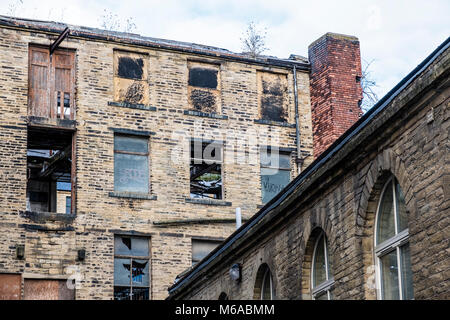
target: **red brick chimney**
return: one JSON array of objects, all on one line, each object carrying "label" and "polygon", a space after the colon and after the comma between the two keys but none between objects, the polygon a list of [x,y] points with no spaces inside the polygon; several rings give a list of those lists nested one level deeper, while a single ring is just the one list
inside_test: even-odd
[{"label": "red brick chimney", "polygon": [[311,66],[310,82],[314,148],[314,157],[316,158],[353,124],[358,120],[362,113],[360,105],[362,99],[361,76],[361,62],[359,41],[357,37],[331,33],[327,33],[311,44],[308,49],[308,53]]}]

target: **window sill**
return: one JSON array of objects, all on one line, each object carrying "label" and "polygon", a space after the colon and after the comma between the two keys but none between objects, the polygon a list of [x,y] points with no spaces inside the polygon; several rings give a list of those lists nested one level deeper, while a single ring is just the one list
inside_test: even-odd
[{"label": "window sill", "polygon": [[205,199],[189,198],[185,198],[185,202],[188,203],[205,205],[224,206],[232,206],[232,203],[227,201],[214,199]]},{"label": "window sill", "polygon": [[291,128],[295,128],[295,124],[291,124],[286,122],[275,121],[260,119],[255,119],[254,122],[255,123],[261,124],[278,126]]},{"label": "window sill", "polygon": [[197,116],[202,117],[206,117],[216,119],[228,120],[228,116],[224,115],[220,115],[215,113],[206,113],[198,111],[192,110],[185,110],[184,113],[186,115]]},{"label": "window sill", "polygon": [[140,104],[135,104],[124,102],[110,102],[109,100],[108,105],[111,106],[122,107],[126,108],[143,110],[152,111],[156,111],[157,109],[156,107],[148,105]]},{"label": "window sill", "polygon": [[109,196],[111,197],[124,198],[134,199],[149,200],[157,200],[157,196],[155,195],[150,194],[146,193],[139,193],[121,192],[109,192]]},{"label": "window sill", "polygon": [[57,221],[67,223],[72,223],[76,216],[76,214],[68,214],[62,213],[48,212],[26,211],[22,213],[24,214],[22,215],[28,218],[34,222],[40,223],[38,222]]}]

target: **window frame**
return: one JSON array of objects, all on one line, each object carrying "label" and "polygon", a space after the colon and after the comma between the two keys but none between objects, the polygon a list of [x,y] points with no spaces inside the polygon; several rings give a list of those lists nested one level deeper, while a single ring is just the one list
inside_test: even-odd
[{"label": "window frame", "polygon": [[[130,290],[129,300],[133,300],[133,288],[148,288],[149,292],[149,300],[151,300],[152,292],[152,278],[151,274],[152,270],[151,265],[151,238],[144,236],[135,236],[120,234],[114,234],[113,241],[114,241],[113,250],[113,255],[114,263],[116,259],[130,259],[130,286],[120,285],[116,285],[114,279],[113,279],[113,300],[114,298],[114,290],[116,287],[125,288],[129,288]],[[147,239],[148,243],[148,256],[137,256],[116,254],[115,237],[124,238],[136,238]],[[132,267],[133,259],[138,260],[147,260],[149,264],[148,271],[148,286],[139,286],[133,285],[133,280],[132,275],[133,269]],[[114,267],[113,276],[115,279],[115,273],[116,271]]]},{"label": "window frame", "polygon": [[[260,154],[259,158],[260,166],[260,173],[259,178],[260,176],[261,194],[261,203],[265,204],[271,201],[269,199],[268,201],[264,203],[263,200],[262,176],[261,169],[271,169],[276,170],[289,171],[289,180],[288,185],[292,180],[292,151],[284,151],[282,150],[278,147],[272,147],[270,146],[266,147],[260,147]],[[272,152],[272,150],[277,150],[279,155],[284,154],[282,155],[287,155],[289,158],[289,168],[280,168],[280,166],[276,167],[271,166],[263,165],[261,160],[263,152],[267,154]]]},{"label": "window frame", "polygon": [[[399,300],[404,300],[403,293],[403,287],[404,287],[402,275],[403,266],[401,256],[401,247],[409,243],[409,227],[399,232],[398,231],[398,219],[397,196],[395,188],[397,181],[394,175],[391,175],[385,183],[384,185],[378,201],[375,221],[374,230],[374,240],[375,272],[377,288],[376,292],[378,300],[384,300],[383,276],[381,259],[388,254],[394,251],[396,252],[396,256],[398,272],[398,280]],[[392,187],[393,194],[392,199],[394,211],[394,236],[378,244],[378,231],[380,219],[380,209],[385,192],[389,186]]]},{"label": "window frame", "polygon": [[[329,274],[331,274],[330,270],[328,252],[328,247],[326,235],[323,229],[318,236],[315,242],[311,264],[311,296],[313,300],[316,300],[316,297],[326,292],[327,296],[327,300],[331,300],[331,291],[334,285],[334,277]],[[315,260],[318,247],[320,242],[321,242],[322,238],[324,239],[323,244],[324,242],[324,256],[325,260],[326,280],[318,285],[315,285],[314,280]]]},{"label": "window frame", "polygon": [[265,299],[264,299],[265,289],[265,285],[267,277],[269,278],[270,290],[270,299],[268,300],[273,300],[274,298],[273,282],[272,275],[270,268],[267,265],[263,276],[261,284],[261,291],[260,300],[267,300]]},{"label": "window frame", "polygon": [[[150,178],[151,174],[150,147],[150,137],[145,135],[132,134],[115,132],[113,134],[113,173],[114,171],[113,186],[114,192],[119,193],[142,194],[151,194],[151,183]],[[115,189],[116,182],[115,177],[116,174],[115,169],[115,153],[120,154],[125,154],[138,156],[147,157],[148,176],[147,177],[148,188],[145,192],[127,191],[120,191]],[[115,145],[115,139],[117,136],[124,137],[129,137],[139,139],[147,139],[147,152],[134,152],[130,151],[116,150]]]},{"label": "window frame", "polygon": [[[214,140],[206,140],[195,138],[188,139],[189,143],[189,199],[207,199],[217,201],[225,200],[225,193],[224,172],[224,167],[225,143],[224,141]],[[203,157],[203,143],[210,144],[215,144],[220,145],[220,161],[213,160],[218,164],[220,164],[221,168],[220,170],[221,174],[221,179],[222,183],[221,188],[221,198],[219,199],[207,197],[195,198],[191,197],[191,181],[190,170],[192,162],[199,161],[204,162],[204,158],[200,158],[191,157],[192,153],[192,145],[196,143],[202,143],[202,157]],[[195,157],[195,152],[194,155]]]}]

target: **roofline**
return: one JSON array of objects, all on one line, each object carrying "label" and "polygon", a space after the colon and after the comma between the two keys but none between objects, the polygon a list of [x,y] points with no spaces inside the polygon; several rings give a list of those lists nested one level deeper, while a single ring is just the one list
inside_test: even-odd
[{"label": "roofline", "polygon": [[110,31],[93,28],[70,25],[64,23],[18,18],[8,16],[0,15],[0,26],[11,29],[30,30],[57,35],[64,31],[66,27],[70,28],[69,37],[76,38],[80,38],[89,40],[110,42],[141,47],[159,49],[199,55],[223,59],[245,63],[286,68],[291,68],[296,67],[298,71],[310,71],[310,63],[296,60],[284,59],[267,56],[262,56],[255,58],[251,58],[242,54],[232,52],[225,49],[191,43],[180,42],[169,40],[152,38],[123,32]]},{"label": "roofline", "polygon": [[[216,258],[227,250],[235,242],[246,234],[248,230],[254,226],[291,195],[297,188],[304,181],[314,173],[319,167],[323,165],[331,159],[333,155],[343,148],[351,138],[361,131],[373,118],[381,112],[414,80],[445,51],[450,47],[450,36],[404,78],[369,110],[353,125],[342,135],[289,184],[250,219],[250,220],[239,228],[220,245],[194,267],[189,273],[168,289],[169,293],[168,300],[176,293],[180,291],[185,287],[189,280],[193,279],[199,272]],[[316,179],[320,178],[319,175]]]}]

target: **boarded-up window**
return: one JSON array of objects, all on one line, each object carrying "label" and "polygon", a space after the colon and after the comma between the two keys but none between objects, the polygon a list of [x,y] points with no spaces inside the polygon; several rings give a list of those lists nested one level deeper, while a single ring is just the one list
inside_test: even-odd
[{"label": "boarded-up window", "polygon": [[73,119],[75,115],[74,104],[74,51],[62,49],[56,50],[51,56],[48,48],[30,46],[29,51],[29,115],[50,118]]},{"label": "boarded-up window", "polygon": [[149,162],[148,157],[149,153],[148,148],[148,138],[135,136],[121,135],[115,135],[114,140],[114,190],[118,192],[149,193]]},{"label": "boarded-up window", "polygon": [[192,62],[188,62],[188,91],[189,107],[193,110],[208,113],[220,113],[220,93],[219,68],[217,65],[204,63]]},{"label": "boarded-up window", "polygon": [[191,198],[203,198],[222,199],[222,152],[223,146],[221,142],[204,142],[200,140],[192,140],[191,145],[190,181],[190,192]]},{"label": "boarded-up window", "polygon": [[262,149],[260,158],[261,164],[261,181],[262,203],[266,203],[272,199],[277,194],[290,182],[290,154],[278,152],[278,149]]},{"label": "boarded-up window", "polygon": [[0,300],[20,300],[21,296],[21,275],[11,274],[0,274]]},{"label": "boarded-up window", "polygon": [[121,51],[116,50],[114,53],[114,100],[118,102],[124,102],[134,104],[149,104],[149,89],[147,80],[148,60],[148,55]]},{"label": "boarded-up window", "polygon": [[149,239],[144,237],[115,236],[115,243],[114,248],[115,253],[114,266],[114,300],[148,300],[150,296],[149,290],[150,286],[150,274]]},{"label": "boarded-up window", "polygon": [[75,300],[75,289],[73,288],[74,284],[71,280],[45,280],[25,279],[24,284],[24,300]]},{"label": "boarded-up window", "polygon": [[258,84],[258,92],[259,100],[260,118],[264,120],[283,122],[288,122],[288,105],[287,82],[287,76],[283,74],[264,72],[257,72]]},{"label": "boarded-up window", "polygon": [[221,242],[221,241],[210,240],[196,239],[192,239],[192,265],[195,265],[205,257],[218,246]]}]

